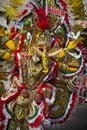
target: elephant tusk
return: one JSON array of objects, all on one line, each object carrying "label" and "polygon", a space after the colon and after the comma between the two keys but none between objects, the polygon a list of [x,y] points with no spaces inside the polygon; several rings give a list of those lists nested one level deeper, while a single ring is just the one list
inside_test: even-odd
[{"label": "elephant tusk", "polygon": [[48,54],[48,57],[53,57],[59,54],[59,53],[62,49],[63,48],[59,49],[58,51],[51,53]]}]

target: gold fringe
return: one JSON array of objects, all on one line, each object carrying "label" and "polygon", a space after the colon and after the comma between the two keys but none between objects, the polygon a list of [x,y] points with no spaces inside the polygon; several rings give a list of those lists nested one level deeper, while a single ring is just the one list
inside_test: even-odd
[{"label": "gold fringe", "polygon": [[83,31],[83,27],[82,26],[78,24],[74,24],[74,25],[73,29],[75,34],[79,31],[82,32]]},{"label": "gold fringe", "polygon": [[85,17],[86,16],[84,8],[84,4],[83,4],[82,0],[65,0],[68,5],[69,3],[69,9],[72,13],[74,17],[75,20],[78,20]]}]

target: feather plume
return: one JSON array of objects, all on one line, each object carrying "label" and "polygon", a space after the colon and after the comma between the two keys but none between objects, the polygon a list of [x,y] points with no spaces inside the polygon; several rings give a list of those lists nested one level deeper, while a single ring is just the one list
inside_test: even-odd
[{"label": "feather plume", "polygon": [[23,3],[24,5],[25,0],[11,0],[12,5],[16,7],[21,6]]},{"label": "feather plume", "polygon": [[25,0],[10,0],[10,2],[7,7],[3,7],[5,8],[5,16],[9,18],[11,20],[17,19],[16,18],[20,12],[21,11],[17,11],[20,10],[20,9],[23,5],[25,2]]},{"label": "feather plume", "polygon": [[49,29],[50,26],[48,21],[48,17],[46,15],[45,9],[42,7],[39,8],[39,9],[34,5],[33,5],[35,13],[37,14],[37,17],[38,21],[37,25],[42,31],[46,31],[44,30]]},{"label": "feather plume", "polygon": [[14,19],[18,14],[15,9],[11,6],[7,6],[5,9],[5,13],[6,17],[9,17],[9,19]]}]

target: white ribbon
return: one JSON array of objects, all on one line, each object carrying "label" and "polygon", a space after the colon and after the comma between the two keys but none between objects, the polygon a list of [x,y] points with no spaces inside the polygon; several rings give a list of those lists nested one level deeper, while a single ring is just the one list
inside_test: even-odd
[{"label": "white ribbon", "polygon": [[75,40],[78,40],[76,39],[80,36],[80,32],[79,30],[75,36],[74,32],[71,32],[67,34],[67,36]]},{"label": "white ribbon", "polygon": [[75,53],[68,52],[68,54],[75,58],[75,59],[79,59],[81,56],[82,54],[80,50],[80,53],[78,55]]}]

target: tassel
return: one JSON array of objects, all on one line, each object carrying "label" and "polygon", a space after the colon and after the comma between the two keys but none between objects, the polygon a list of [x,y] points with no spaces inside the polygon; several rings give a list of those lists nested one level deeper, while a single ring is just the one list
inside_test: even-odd
[{"label": "tassel", "polygon": [[12,40],[8,40],[10,41],[7,41],[5,45],[12,51],[16,50],[16,48],[14,42]]},{"label": "tassel", "polygon": [[7,60],[9,60],[11,56],[11,54],[10,53],[6,51],[7,52],[3,55],[2,59]]}]

